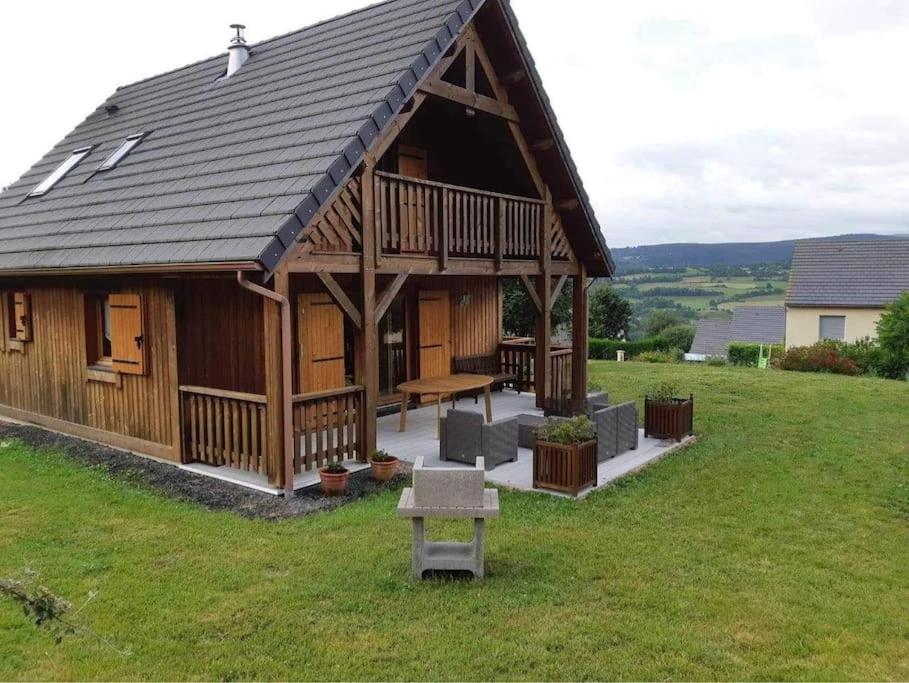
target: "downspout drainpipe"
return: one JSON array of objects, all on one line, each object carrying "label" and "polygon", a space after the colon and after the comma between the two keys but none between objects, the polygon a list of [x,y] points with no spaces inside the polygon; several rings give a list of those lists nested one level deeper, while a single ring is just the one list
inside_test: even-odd
[{"label": "downspout drainpipe", "polygon": [[237,281],[240,286],[258,295],[269,299],[277,303],[280,307],[281,344],[282,348],[282,391],[284,412],[283,427],[284,461],[284,484],[285,497],[289,498],[293,495],[294,484],[292,412],[291,319],[290,301],[284,296],[247,280],[244,271],[237,271]]}]

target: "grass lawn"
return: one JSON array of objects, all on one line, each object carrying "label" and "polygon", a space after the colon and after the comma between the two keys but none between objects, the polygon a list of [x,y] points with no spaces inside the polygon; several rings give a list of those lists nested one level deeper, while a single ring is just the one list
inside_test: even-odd
[{"label": "grass lawn", "polygon": [[91,590],[98,594],[77,619],[133,653],[123,657],[90,637],[67,637],[58,646],[8,602],[0,602],[0,679],[152,678],[463,679],[909,679],[909,383],[742,369],[593,362],[591,378],[607,387],[614,401],[636,398],[655,380],[674,379],[696,394],[696,427],[702,440],[614,488],[595,493],[580,503],[532,493],[503,493],[503,517],[487,526],[487,581],[414,581],[409,577],[410,527],[393,513],[398,497],[392,491],[319,516],[279,522],[253,521],[176,502],[69,462],[55,453],[36,453],[18,444],[0,444],[0,577],[30,565],[46,585],[79,605]]}]

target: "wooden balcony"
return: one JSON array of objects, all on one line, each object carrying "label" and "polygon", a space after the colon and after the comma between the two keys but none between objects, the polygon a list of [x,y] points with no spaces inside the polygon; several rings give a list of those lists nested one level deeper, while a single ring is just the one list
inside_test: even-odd
[{"label": "wooden balcony", "polygon": [[[510,259],[535,260],[539,258],[543,222],[546,215],[545,203],[540,200],[474,189],[376,171],[374,182],[377,239],[381,254],[436,256],[444,268],[449,257],[494,259],[498,264]],[[555,259],[568,259],[569,249],[563,233],[561,229],[553,231],[552,252]]]}]

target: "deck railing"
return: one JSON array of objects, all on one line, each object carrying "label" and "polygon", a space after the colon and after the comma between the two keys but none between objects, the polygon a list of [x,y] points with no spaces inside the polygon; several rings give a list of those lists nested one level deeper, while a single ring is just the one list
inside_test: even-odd
[{"label": "deck railing", "polygon": [[317,469],[331,463],[354,459],[365,460],[366,454],[361,453],[360,440],[364,386],[351,386],[327,391],[295,395],[293,400],[294,470],[298,473]]},{"label": "deck railing", "polygon": [[[560,415],[567,415],[571,413],[572,361],[572,349],[559,345],[552,345],[550,353],[550,394],[546,398],[545,408],[549,412]],[[534,338],[517,338],[503,341],[499,348],[502,373],[514,374],[517,378],[516,384],[521,391],[534,391],[536,379],[534,370],[535,365],[536,344]]]},{"label": "deck railing", "polygon": [[191,386],[180,386],[184,453],[192,460],[215,466],[228,466],[255,473],[265,473],[267,458],[266,417],[266,396]]},{"label": "deck railing", "polygon": [[494,258],[500,262],[505,259],[534,259],[539,257],[541,229],[544,213],[544,202],[540,200],[474,189],[382,172],[375,172],[375,207],[381,252],[385,254],[420,254],[436,256],[445,261],[449,256]]}]

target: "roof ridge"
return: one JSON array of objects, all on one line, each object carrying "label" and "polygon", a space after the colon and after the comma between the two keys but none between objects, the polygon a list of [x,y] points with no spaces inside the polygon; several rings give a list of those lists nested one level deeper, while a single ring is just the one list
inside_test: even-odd
[{"label": "roof ridge", "polygon": [[[349,12],[334,15],[330,17],[284,33],[272,36],[251,44],[248,47],[251,52],[271,42],[345,18],[359,14],[378,7],[396,2],[400,2],[404,0],[381,0]],[[114,94],[125,88],[130,88],[141,84],[213,61],[224,57],[226,53],[223,52],[175,67],[150,76],[133,81],[117,86]],[[106,103],[113,95],[113,94],[107,98]]]}]

